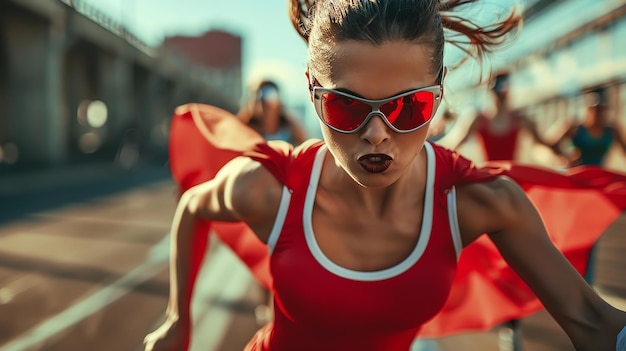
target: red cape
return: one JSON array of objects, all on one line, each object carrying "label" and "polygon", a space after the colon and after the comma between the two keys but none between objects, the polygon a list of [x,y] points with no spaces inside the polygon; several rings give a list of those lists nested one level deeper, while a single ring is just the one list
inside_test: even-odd
[{"label": "red cape", "polygon": [[[500,175],[507,175],[520,184],[537,207],[546,225],[549,235],[557,247],[581,274],[585,274],[591,248],[605,230],[626,207],[626,176],[598,168],[580,167],[561,172],[550,169],[507,162],[490,162],[479,168],[459,155],[456,166],[464,172],[458,183],[486,181]],[[420,333],[421,337],[439,337],[466,332],[485,331],[505,321],[522,318],[543,309],[542,305],[527,286],[505,262],[487,236],[483,236],[462,251],[455,280],[447,303],[439,314],[424,326]],[[273,152],[262,137],[228,112],[212,106],[189,103],[176,109],[171,126],[169,150],[172,175],[182,191],[213,178],[219,169],[233,157],[245,155],[261,160],[269,152]],[[268,289],[272,286],[268,249],[244,223],[200,222],[195,233],[191,284],[192,286],[207,248],[207,236],[210,229],[241,258],[259,282]],[[280,168],[269,169],[281,180]]]}]

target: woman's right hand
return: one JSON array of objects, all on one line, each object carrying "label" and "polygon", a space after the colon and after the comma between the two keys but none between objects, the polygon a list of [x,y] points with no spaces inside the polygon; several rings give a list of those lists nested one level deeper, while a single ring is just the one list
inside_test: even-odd
[{"label": "woman's right hand", "polygon": [[143,342],[145,347],[144,351],[187,351],[189,345],[190,327],[190,323],[182,323],[178,320],[173,318],[168,318],[161,326],[154,331],[150,333],[145,337]]}]

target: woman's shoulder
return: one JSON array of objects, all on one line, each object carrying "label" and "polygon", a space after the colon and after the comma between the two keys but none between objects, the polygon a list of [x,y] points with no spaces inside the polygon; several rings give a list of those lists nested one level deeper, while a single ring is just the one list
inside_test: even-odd
[{"label": "woman's shoulder", "polygon": [[480,182],[492,179],[496,175],[478,168],[474,162],[457,151],[449,149],[435,143],[429,143],[432,148],[436,164],[438,181],[444,188],[450,188],[457,185],[474,182]]},{"label": "woman's shoulder", "polygon": [[518,220],[523,209],[528,208],[530,201],[519,184],[506,175],[499,175],[485,181],[465,183],[458,187],[456,193],[458,218],[464,233],[464,243],[470,243],[483,233],[494,233],[504,228],[509,224]]},{"label": "woman's shoulder", "polygon": [[298,181],[299,177],[299,173],[303,173],[306,168],[311,167],[318,153],[318,151],[324,144],[323,140],[315,139],[310,139],[296,146],[288,142],[280,140],[273,140],[255,145],[254,150],[243,154],[257,163],[262,166],[280,182],[290,188],[294,187]]},{"label": "woman's shoulder", "polygon": [[231,205],[242,218],[248,218],[257,217],[269,209],[275,208],[280,200],[282,189],[282,184],[274,175],[271,171],[260,162],[249,157],[239,156],[232,160],[220,171],[225,179],[222,181],[224,185],[225,189],[229,189]]}]

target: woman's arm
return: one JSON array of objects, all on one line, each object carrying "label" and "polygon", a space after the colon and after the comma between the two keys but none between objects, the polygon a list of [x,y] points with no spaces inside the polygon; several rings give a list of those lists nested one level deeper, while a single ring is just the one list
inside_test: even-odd
[{"label": "woman's arm", "polygon": [[626,139],[619,125],[615,125],[611,127],[613,128],[612,129],[614,136],[615,139],[621,147],[623,152],[626,153]]},{"label": "woman's arm", "polygon": [[544,139],[542,135],[539,133],[537,125],[534,121],[528,118],[527,116],[519,114],[518,117],[523,128],[527,130],[531,135],[534,141],[551,149],[556,155],[560,156],[564,156],[563,152],[562,152],[558,146],[564,137],[560,137],[558,141],[554,143],[550,143]]},{"label": "woman's arm", "polygon": [[559,150],[558,152],[562,152],[560,150],[560,145],[566,140],[572,140],[575,135],[579,127],[579,125],[570,125],[565,130],[562,135],[558,138],[554,144],[554,148]]},{"label": "woman's arm", "polygon": [[456,150],[468,141],[471,136],[475,135],[478,129],[478,126],[482,117],[482,115],[477,115],[472,122],[468,128],[465,133],[460,139],[456,145],[452,149]]},{"label": "woman's arm", "polygon": [[551,242],[541,219],[534,206],[520,187],[510,179],[502,177],[490,182],[464,186],[459,188],[457,201],[460,228],[464,245],[467,245],[483,233],[487,233],[506,261],[519,275],[533,291],[548,311],[567,334],[578,351],[615,351],[617,335],[626,324],[626,313],[616,309],[603,300],[587,283]]},{"label": "woman's arm", "polygon": [[189,273],[191,266],[192,235],[199,219],[215,221],[244,221],[254,230],[262,241],[267,241],[280,200],[282,186],[268,171],[257,162],[244,157],[234,159],[222,168],[213,180],[196,186],[186,191],[180,198],[173,220],[171,231],[170,280],[170,293],[165,324],[145,338],[146,350],[182,350],[185,346],[180,344],[185,340],[191,328],[191,318],[187,298],[192,295],[189,289]]}]

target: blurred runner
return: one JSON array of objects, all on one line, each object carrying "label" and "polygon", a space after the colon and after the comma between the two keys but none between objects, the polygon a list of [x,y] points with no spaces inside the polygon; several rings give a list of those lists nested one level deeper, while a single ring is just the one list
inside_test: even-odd
[{"label": "blurred runner", "polygon": [[563,143],[568,141],[572,148],[565,147],[566,150],[570,149],[569,155],[570,167],[579,165],[596,166],[603,167],[609,152],[615,145],[619,146],[623,157],[626,152],[626,139],[618,125],[611,122],[608,116],[609,105],[607,100],[606,91],[603,89],[599,89],[592,92],[586,96],[587,104],[583,121],[579,123],[577,122],[570,125],[556,143],[557,147],[563,147]]},{"label": "blurred runner", "polygon": [[240,119],[262,135],[267,140],[283,140],[295,145],[299,144],[308,138],[306,131],[297,118],[287,111],[280,96],[278,84],[271,80],[261,80],[254,88],[248,100],[243,103],[238,115]]},{"label": "blurred runner", "polygon": [[520,151],[519,145],[520,133],[525,130],[531,135],[534,141],[556,151],[553,144],[547,142],[540,134],[535,123],[519,111],[514,110],[510,107],[509,96],[509,74],[506,72],[502,72],[493,77],[491,92],[494,99],[495,107],[494,113],[490,115],[483,113],[479,113],[470,126],[455,148],[456,150],[467,141],[471,136],[478,136],[487,161],[518,160]]}]

